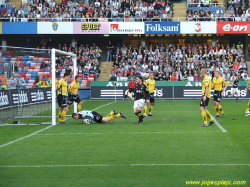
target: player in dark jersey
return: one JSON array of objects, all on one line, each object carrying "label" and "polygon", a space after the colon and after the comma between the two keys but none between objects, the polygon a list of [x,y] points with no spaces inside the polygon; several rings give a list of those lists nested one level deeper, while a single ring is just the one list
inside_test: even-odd
[{"label": "player in dark jersey", "polygon": [[134,93],[134,89],[136,84],[136,82],[133,77],[131,77],[131,81],[129,83],[127,88],[129,89],[125,92],[125,95],[123,99],[123,102],[129,94],[130,95],[133,97]]},{"label": "player in dark jersey", "polygon": [[139,120],[138,124],[142,124],[143,120],[143,116],[141,112],[145,104],[147,98],[148,100],[149,96],[149,92],[147,87],[144,83],[143,85],[143,78],[142,76],[138,76],[136,79],[137,83],[135,86],[134,91],[134,96],[132,97],[132,101],[135,101],[133,106],[134,114],[138,116]]},{"label": "player in dark jersey", "polygon": [[233,86],[232,84],[233,88],[233,90],[231,94],[233,96],[235,96],[236,93],[236,101],[239,101],[239,93],[238,88],[240,85],[239,86],[239,81],[238,76],[236,76],[233,82]]}]

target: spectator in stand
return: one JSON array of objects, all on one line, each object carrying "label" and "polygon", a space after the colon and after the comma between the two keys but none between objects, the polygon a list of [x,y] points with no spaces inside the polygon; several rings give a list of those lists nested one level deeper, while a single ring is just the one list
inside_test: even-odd
[{"label": "spectator in stand", "polygon": [[47,67],[47,65],[45,61],[43,59],[43,62],[41,64],[40,69],[46,69]]}]

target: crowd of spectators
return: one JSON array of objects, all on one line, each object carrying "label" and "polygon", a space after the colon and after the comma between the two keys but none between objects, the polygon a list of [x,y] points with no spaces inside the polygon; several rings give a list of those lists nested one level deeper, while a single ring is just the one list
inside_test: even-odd
[{"label": "crowd of spectators", "polygon": [[154,72],[156,81],[200,81],[200,71],[202,68],[206,68],[209,76],[213,78],[215,70],[220,70],[224,79],[230,81],[234,80],[235,76],[238,76],[240,80],[246,80],[250,77],[247,72],[247,65],[243,51],[243,45],[240,41],[238,44],[234,44],[231,46],[218,43],[214,46],[205,43],[195,44],[174,44],[172,43],[164,45],[163,44],[157,45],[152,44],[144,46],[130,45],[128,46],[124,45],[121,47],[116,47],[113,55],[114,61],[114,66],[109,80],[125,81],[130,80],[131,77],[135,77],[139,75],[143,76],[144,80],[148,78],[150,72]]},{"label": "crowd of spectators", "polygon": [[[224,10],[224,5],[220,4],[218,4],[218,1],[214,0],[215,1],[199,0],[190,0],[189,4],[188,5],[188,9],[186,13],[186,20],[189,21],[246,21],[250,20],[250,1],[248,0],[226,0],[225,3],[225,8]],[[211,12],[210,7],[217,7],[216,10],[212,11]]]},{"label": "crowd of spectators", "polygon": [[62,21],[79,21],[83,22],[88,21],[124,21],[125,18],[130,18],[130,21],[149,21],[162,19],[166,21],[171,18],[173,13],[172,8],[173,7],[172,0],[166,0],[144,1],[140,0],[136,1],[124,0],[116,0],[112,1],[100,0],[91,1],[91,2],[80,0],[69,1],[63,0],[59,3],[56,3],[55,0],[48,0],[38,1],[28,0],[27,3],[22,5],[21,8],[14,8],[10,5],[6,7],[1,4],[1,11],[0,18],[2,21],[19,22],[51,21],[61,22]]}]

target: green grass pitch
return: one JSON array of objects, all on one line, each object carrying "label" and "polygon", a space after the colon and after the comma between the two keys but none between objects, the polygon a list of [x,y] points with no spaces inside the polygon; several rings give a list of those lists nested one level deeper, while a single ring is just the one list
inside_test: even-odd
[{"label": "green grass pitch", "polygon": [[[130,100],[113,102],[106,100],[96,101],[86,100],[83,109],[90,110],[98,108],[96,111],[105,116],[113,109],[123,112],[128,119],[116,119],[107,124],[99,124],[93,123],[89,125],[82,124],[82,120],[67,119],[68,124],[54,126],[45,130],[46,125],[0,126],[0,133],[0,187],[7,187],[88,187],[156,187],[167,186],[171,187],[194,186],[202,185],[188,185],[185,181],[247,181],[243,186],[250,186],[250,117],[245,117],[245,111],[247,104],[247,100],[242,100],[238,103],[233,100],[223,100],[221,104],[225,112],[225,117],[216,119],[227,132],[222,132],[215,123],[209,127],[200,127],[203,122],[199,110],[199,100],[157,100],[153,111],[154,117],[145,117],[143,125],[137,125],[138,118],[132,112],[133,102]],[[26,136],[42,129],[42,131],[23,139],[2,147],[1,146],[10,142]],[[215,113],[211,100],[208,109],[214,117]]]}]

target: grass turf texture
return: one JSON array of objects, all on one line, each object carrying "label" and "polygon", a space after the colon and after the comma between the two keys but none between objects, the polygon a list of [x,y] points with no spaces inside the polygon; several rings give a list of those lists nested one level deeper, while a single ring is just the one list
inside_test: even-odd
[{"label": "grass turf texture", "polygon": [[[82,109],[91,110],[103,105],[110,104],[95,110],[105,116],[113,109],[123,112],[129,119],[116,119],[107,124],[99,124],[83,125],[81,120],[67,119],[68,124],[54,126],[37,134],[4,147],[0,148],[0,175],[1,187],[15,186],[20,187],[32,186],[36,187],[53,186],[92,186],[96,187],[111,186],[129,187],[134,186],[172,186],[176,187],[187,186],[186,181],[202,180],[247,181],[246,186],[250,186],[249,174],[250,170],[250,164],[249,117],[244,117],[247,101],[236,102],[231,100],[221,102],[226,115],[216,120],[228,131],[223,133],[215,124],[209,127],[199,127],[203,122],[199,110],[199,100],[179,101],[157,100],[153,111],[154,117],[145,117],[143,125],[137,125],[138,118],[132,113],[133,102],[128,100],[109,104],[113,101],[85,101]],[[6,126],[0,127],[0,145],[4,144],[45,128],[47,125],[27,126]],[[211,100],[208,108],[211,114],[216,116]],[[16,167],[4,167],[6,166],[18,166]]]}]

